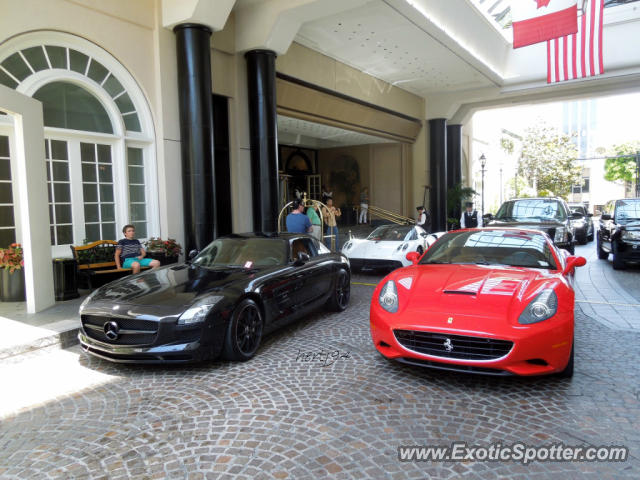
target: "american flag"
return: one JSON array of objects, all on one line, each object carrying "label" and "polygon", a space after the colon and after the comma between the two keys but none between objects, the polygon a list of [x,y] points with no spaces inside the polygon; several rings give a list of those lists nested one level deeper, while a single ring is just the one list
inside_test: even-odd
[{"label": "american flag", "polygon": [[594,76],[604,73],[602,48],[603,42],[603,20],[604,0],[584,0],[582,14],[578,19],[578,33],[547,41],[547,83],[552,83]]}]

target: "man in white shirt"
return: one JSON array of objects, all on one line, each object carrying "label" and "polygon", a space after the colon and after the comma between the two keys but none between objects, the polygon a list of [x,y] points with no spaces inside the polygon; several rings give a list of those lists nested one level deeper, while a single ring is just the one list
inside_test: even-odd
[{"label": "man in white shirt", "polygon": [[460,221],[461,228],[479,228],[483,226],[482,221],[482,214],[473,208],[473,202],[466,202],[466,210],[462,214]]}]

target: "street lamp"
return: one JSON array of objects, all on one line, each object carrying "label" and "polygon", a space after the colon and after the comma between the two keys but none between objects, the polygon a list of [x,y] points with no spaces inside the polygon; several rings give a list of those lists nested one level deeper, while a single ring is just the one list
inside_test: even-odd
[{"label": "street lamp", "polygon": [[484,154],[482,154],[480,158],[481,170],[482,192],[482,214],[483,216],[485,212],[484,195],[485,189],[484,178],[486,162],[486,158]]}]

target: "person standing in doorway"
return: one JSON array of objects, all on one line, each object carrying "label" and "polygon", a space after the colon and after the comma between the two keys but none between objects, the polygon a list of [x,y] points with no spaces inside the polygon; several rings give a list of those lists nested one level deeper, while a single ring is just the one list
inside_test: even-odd
[{"label": "person standing in doorway", "polygon": [[358,221],[359,224],[363,224],[367,223],[367,215],[369,203],[368,188],[364,187],[361,192],[360,197],[360,213]]},{"label": "person standing in doorway", "polygon": [[327,229],[326,230],[326,235],[327,237],[325,242],[328,247],[331,248],[331,236],[334,236],[335,240],[335,246],[336,252],[339,248],[338,235],[338,231],[336,218],[341,216],[341,212],[340,209],[333,206],[333,199],[329,197],[326,204],[328,206],[323,208],[323,214],[326,218]]},{"label": "person standing in doorway", "polygon": [[473,228],[482,227],[482,217],[481,213],[474,209],[472,202],[466,202],[466,210],[462,214],[460,222],[461,228]]},{"label": "person standing in doorway", "polygon": [[311,222],[308,216],[304,214],[304,203],[300,200],[297,199],[293,201],[291,214],[290,212],[286,218],[286,226],[288,232],[297,233],[311,233],[313,230]]}]

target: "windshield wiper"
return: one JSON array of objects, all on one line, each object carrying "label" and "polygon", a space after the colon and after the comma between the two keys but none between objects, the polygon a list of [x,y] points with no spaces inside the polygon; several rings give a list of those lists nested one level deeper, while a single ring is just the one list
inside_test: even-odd
[{"label": "windshield wiper", "polygon": [[427,261],[425,262],[421,262],[421,264],[451,264],[451,262],[439,261]]}]

